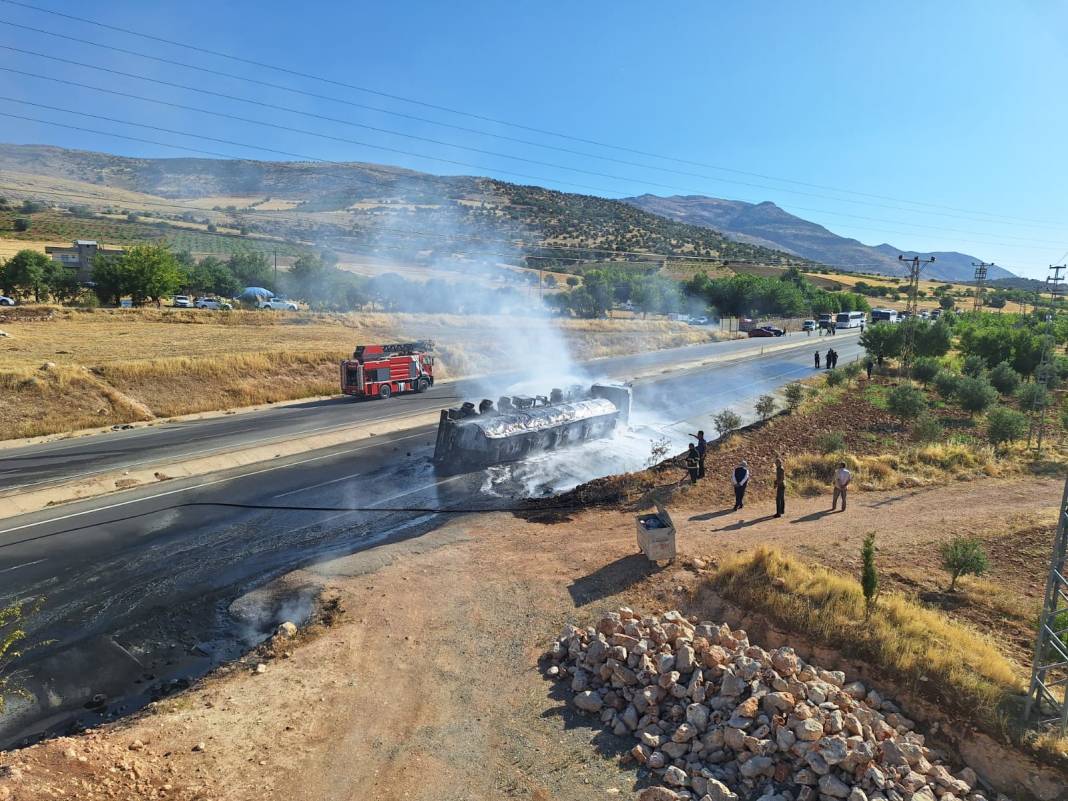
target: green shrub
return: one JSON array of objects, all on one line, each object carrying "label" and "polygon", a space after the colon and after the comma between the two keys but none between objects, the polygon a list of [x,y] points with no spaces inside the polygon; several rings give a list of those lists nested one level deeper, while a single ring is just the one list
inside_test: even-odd
[{"label": "green shrub", "polygon": [[920,390],[909,384],[902,384],[893,388],[887,395],[887,407],[890,412],[904,422],[916,419],[927,409],[926,399]]},{"label": "green shrub", "polygon": [[741,426],[741,419],[736,413],[729,409],[725,409],[713,417],[713,424],[720,437],[724,437],[736,429]]},{"label": "green shrub", "polygon": [[859,377],[864,368],[860,362],[854,361],[846,364],[841,369],[846,378],[850,380],[853,380]]},{"label": "green shrub", "polygon": [[996,401],[998,396],[997,392],[988,380],[982,377],[964,377],[958,387],[956,395],[962,408],[972,414],[976,414],[984,411]]},{"label": "green shrub", "polygon": [[784,390],[784,396],[788,406],[791,411],[795,411],[800,405],[804,398],[805,392],[805,386],[798,382],[794,382],[786,386]]},{"label": "green shrub", "polygon": [[937,359],[933,357],[920,357],[915,360],[912,365],[911,372],[912,376],[915,380],[919,381],[926,387],[930,382],[940,372],[940,365]]},{"label": "green shrub", "polygon": [[972,354],[966,357],[963,364],[962,371],[965,376],[978,377],[985,374],[987,367],[985,360],[980,356]]},{"label": "green shrub", "polygon": [[827,454],[836,453],[844,450],[845,446],[844,436],[839,432],[825,432],[816,437],[816,445],[819,451],[823,454]]},{"label": "green shrub", "polygon": [[776,402],[774,397],[770,395],[762,395],[757,401],[755,405],[755,411],[761,420],[766,420],[774,414],[776,406]]},{"label": "green shrub", "polygon": [[867,533],[862,548],[862,563],[861,586],[865,601],[866,612],[870,614],[878,596],[878,578],[875,560],[875,531]]},{"label": "green shrub", "polygon": [[832,369],[826,373],[825,379],[828,387],[835,387],[839,386],[845,382],[846,378],[843,372],[837,369]]},{"label": "green shrub", "polygon": [[1050,399],[1050,394],[1043,385],[1035,383],[1029,383],[1020,386],[1016,393],[1017,400],[1024,411],[1033,412],[1039,411],[1048,406]]},{"label": "green shrub", "polygon": [[987,438],[996,447],[1004,443],[1021,439],[1026,435],[1028,428],[1028,421],[1025,415],[1015,410],[999,406],[990,411],[987,417]]},{"label": "green shrub", "polygon": [[941,565],[951,577],[949,591],[955,591],[955,586],[959,577],[965,575],[981,575],[989,570],[989,561],[979,540],[965,537],[955,537],[949,542],[940,545]]},{"label": "green shrub", "polygon": [[928,414],[922,414],[914,424],[911,431],[911,436],[914,441],[921,442],[933,442],[940,441],[944,435],[944,429],[938,419],[932,415]]},{"label": "green shrub", "polygon": [[936,374],[933,382],[936,390],[941,397],[945,400],[949,400],[955,397],[961,381],[961,376],[954,372],[947,370],[942,370]]},{"label": "green shrub", "polygon": [[1011,394],[1016,391],[1020,384],[1021,380],[1020,376],[1007,361],[1003,361],[998,364],[990,371],[989,378],[990,382],[998,392],[1004,395]]}]

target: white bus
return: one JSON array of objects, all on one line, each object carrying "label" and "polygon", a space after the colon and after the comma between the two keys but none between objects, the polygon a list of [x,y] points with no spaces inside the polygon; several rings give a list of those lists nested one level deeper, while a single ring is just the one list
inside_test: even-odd
[{"label": "white bus", "polygon": [[866,314],[861,311],[853,311],[851,312],[839,312],[836,316],[835,328],[839,329],[848,329],[862,327],[866,321]]},{"label": "white bus", "polygon": [[884,308],[877,308],[872,310],[871,315],[871,320],[873,324],[883,322],[894,324],[900,320],[897,310]]}]

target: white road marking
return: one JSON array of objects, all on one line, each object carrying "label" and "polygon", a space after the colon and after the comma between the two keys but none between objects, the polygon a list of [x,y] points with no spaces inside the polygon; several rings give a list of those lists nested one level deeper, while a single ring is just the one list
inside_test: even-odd
[{"label": "white road marking", "polygon": [[44,558],[25,563],[2,569],[0,569],[0,573],[4,573],[16,570],[21,568],[38,564],[48,561]]}]

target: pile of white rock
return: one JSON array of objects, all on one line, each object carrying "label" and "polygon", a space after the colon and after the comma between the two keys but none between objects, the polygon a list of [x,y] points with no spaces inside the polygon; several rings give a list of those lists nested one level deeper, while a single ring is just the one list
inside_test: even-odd
[{"label": "pile of white rock", "polygon": [[549,676],[570,683],[574,706],[609,727],[618,736],[637,739],[631,756],[664,784],[644,790],[641,801],[738,801],[745,798],[772,801],[986,801],[976,789],[975,773],[967,768],[954,775],[942,763],[894,703],[859,682],[846,683],[843,672],[823,670],[803,662],[791,647],[768,651],[749,644],[746,632],[707,622],[695,623],[676,611],[645,618],[626,607],[603,617],[595,628],[567,627],[547,654]]}]

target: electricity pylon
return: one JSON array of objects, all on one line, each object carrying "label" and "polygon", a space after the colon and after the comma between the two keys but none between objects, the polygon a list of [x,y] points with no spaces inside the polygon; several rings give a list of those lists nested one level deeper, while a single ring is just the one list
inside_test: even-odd
[{"label": "electricity pylon", "polygon": [[976,286],[973,307],[973,311],[977,312],[981,309],[984,286],[990,266],[996,266],[992,263],[987,263],[983,262],[977,263],[972,262],[972,266],[975,268],[974,277]]},{"label": "electricity pylon", "polygon": [[917,256],[907,259],[899,253],[899,261],[909,264],[909,281],[906,310],[907,317],[902,344],[901,357],[902,365],[907,375],[915,345],[915,329],[918,312],[918,297],[920,274],[923,268],[935,261],[935,257],[921,259]]}]

